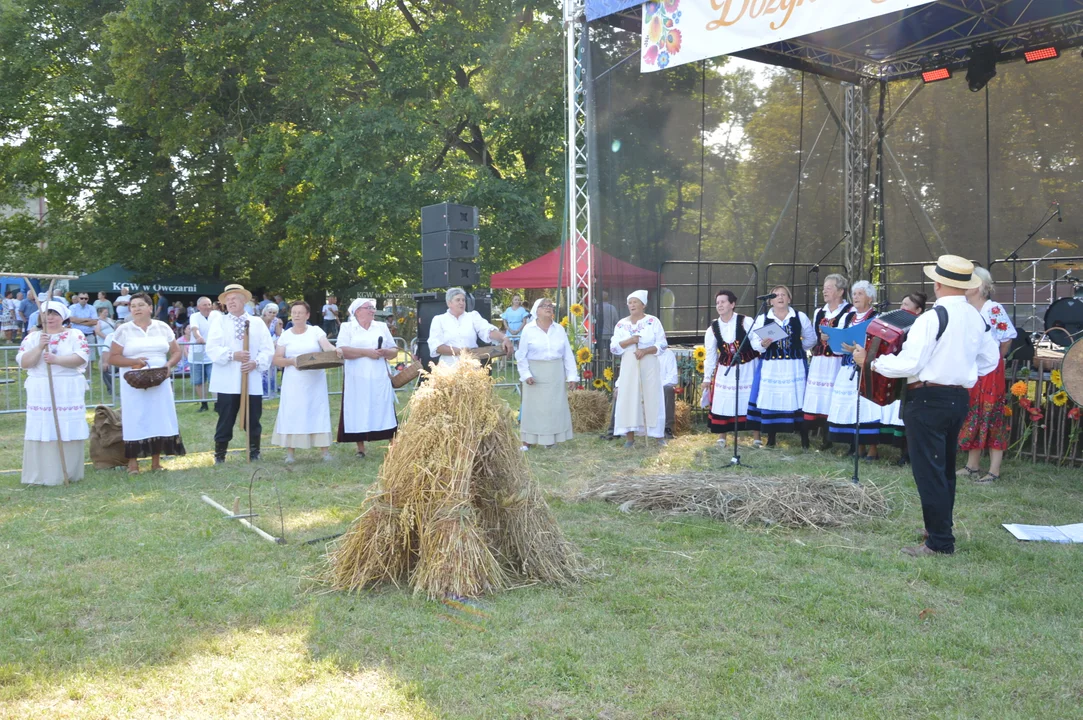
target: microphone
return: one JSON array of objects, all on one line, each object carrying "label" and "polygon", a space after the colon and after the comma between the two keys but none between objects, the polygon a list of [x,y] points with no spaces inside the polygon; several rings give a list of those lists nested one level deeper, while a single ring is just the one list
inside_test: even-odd
[{"label": "microphone", "polygon": [[1063,221],[1060,203],[1057,200],[1052,203],[1056,206],[1056,210],[1057,218],[1058,222],[1063,222]]},{"label": "microphone", "polygon": [[757,297],[756,300],[772,300],[777,297],[777,293],[769,293],[771,294],[762,295]]}]

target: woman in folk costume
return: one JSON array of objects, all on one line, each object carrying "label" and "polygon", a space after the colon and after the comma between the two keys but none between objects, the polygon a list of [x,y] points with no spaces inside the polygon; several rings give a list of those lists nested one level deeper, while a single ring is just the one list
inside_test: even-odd
[{"label": "woman in folk costume", "polygon": [[[880,439],[881,418],[885,409],[861,396],[859,401],[858,374],[854,372],[852,355],[847,355],[843,360],[833,388],[832,401],[828,419],[829,441],[846,444],[852,450],[855,433],[858,434],[859,453],[868,452],[864,457],[869,460],[878,460],[877,446]],[[872,319],[878,314],[873,306],[877,296],[876,289],[867,281],[858,281],[852,287],[853,310],[847,315],[843,325],[849,327]]]},{"label": "woman in folk costume", "polygon": [[[909,462],[909,456],[904,424],[901,415],[901,400],[897,400],[882,408],[881,417],[881,444],[890,444],[900,448],[901,454],[897,464],[903,466]],[[913,292],[903,298],[899,308],[915,315],[920,315],[925,311],[928,297],[924,292]]]},{"label": "woman in folk costume", "polygon": [[510,340],[493,325],[481,317],[480,313],[466,310],[467,300],[465,290],[456,287],[448,290],[445,297],[448,311],[433,318],[430,327],[428,343],[431,358],[438,359],[440,365],[449,366],[456,364],[461,350],[477,348],[479,338],[485,342],[498,342],[502,344],[506,353],[510,355],[515,352]]},{"label": "woman in folk costume", "polygon": [[[62,485],[66,481],[62,467],[67,468],[67,481],[80,481],[84,475],[84,444],[89,435],[85,404],[86,380],[83,374],[89,359],[89,348],[85,337],[79,330],[66,328],[62,324],[69,316],[69,310],[61,302],[51,301],[42,306],[44,331],[34,329],[22,340],[15,362],[28,372],[25,388],[27,399],[21,483],[37,485]],[[52,368],[52,381],[60,430],[59,444],[54,418],[47,366]],[[63,452],[64,466],[59,460]]]},{"label": "woman in folk costume", "polygon": [[573,354],[565,329],[554,321],[554,303],[546,297],[535,302],[530,314],[535,320],[527,324],[521,329],[518,348],[515,354],[519,375],[522,380],[521,429],[522,449],[526,451],[533,443],[549,447],[573,438],[571,414],[566,389],[572,389],[579,379]]},{"label": "woman in folk costume", "polygon": [[181,352],[174,333],[167,323],[152,318],[154,306],[152,299],[147,293],[140,292],[129,297],[130,320],[113,332],[109,363],[121,369],[121,383],[122,429],[129,474],[137,474],[139,470],[138,458],[151,457],[151,471],[163,470],[160,460],[162,455],[184,456],[186,452],[180,435],[171,377],[156,386],[143,389],[133,387],[122,379],[129,371],[167,366],[171,371],[180,362]]},{"label": "woman in folk costume", "polygon": [[609,348],[614,356],[622,356],[618,381],[619,389],[615,405],[615,420],[614,435],[626,435],[625,447],[633,447],[635,433],[657,438],[664,445],[665,412],[663,386],[657,354],[668,346],[664,330],[658,318],[644,313],[649,294],[644,290],[638,290],[628,295],[627,304],[630,314],[616,324]]},{"label": "woman in folk costume", "polygon": [[[981,286],[966,290],[966,296],[971,305],[979,310],[1000,350],[1000,361],[995,370],[979,378],[977,383],[970,390],[970,409],[959,436],[959,449],[969,452],[965,472],[978,483],[985,484],[998,480],[1004,452],[1009,442],[1010,426],[1004,414],[1006,387],[1004,359],[1010,350],[1012,340],[1017,337],[1017,332],[1004,307],[990,298],[994,289],[992,278],[986,268],[974,267],[974,275],[981,280]],[[989,450],[990,466],[988,473],[981,475],[980,462],[983,450]]]},{"label": "woman in folk costume", "polygon": [[349,321],[340,327],[337,343],[345,360],[342,405],[336,442],[355,442],[357,458],[366,457],[365,443],[392,439],[396,433],[395,396],[388,372],[388,362],[397,356],[398,350],[388,324],[375,320],[376,302],[373,298],[354,299],[348,309]]},{"label": "woman in folk costume", "polygon": [[751,330],[753,334],[771,322],[782,329],[786,336],[776,341],[752,337],[751,345],[762,357],[756,400],[756,410],[761,430],[768,433],[768,447],[774,447],[777,432],[800,432],[802,447],[808,448],[808,436],[803,424],[803,406],[807,375],[807,351],[817,342],[817,336],[807,315],[790,307],[792,296],[787,286],[776,286],[771,291],[775,296],[771,301],[771,310],[757,318]]},{"label": "woman in folk costume", "polygon": [[324,330],[318,326],[308,324],[311,308],[305,301],[294,301],[290,306],[291,327],[279,337],[273,360],[275,366],[284,368],[280,403],[271,442],[286,449],[286,464],[295,462],[294,449],[320,448],[324,461],[330,461],[331,428],[326,373],[324,369],[298,370],[297,356],[321,351],[341,353],[329,341]]},{"label": "woman in folk costume", "polygon": [[[731,290],[720,290],[716,297],[716,308],[719,318],[712,322],[704,337],[705,350],[703,406],[708,408],[711,433],[722,434],[716,443],[724,448],[726,441],[725,434],[733,431],[735,421],[739,429],[758,429],[759,425],[748,417],[748,409],[754,377],[760,362],[759,357],[750,340],[744,342],[753,324],[752,318],[735,313],[737,297]],[[738,391],[736,367],[726,372],[740,348],[740,387]]]},{"label": "woman in folk costume", "polygon": [[[845,299],[848,283],[847,279],[839,274],[830,274],[824,279],[823,292],[825,303],[815,314],[813,321],[814,328],[820,336],[812,349],[803,407],[805,427],[810,433],[816,425],[825,425],[830,410],[833,386],[842,362],[842,355],[835,355],[828,343],[828,337],[824,331],[825,327],[838,328],[844,321],[846,315],[852,307]],[[824,433],[824,449],[831,445],[825,428]]]}]

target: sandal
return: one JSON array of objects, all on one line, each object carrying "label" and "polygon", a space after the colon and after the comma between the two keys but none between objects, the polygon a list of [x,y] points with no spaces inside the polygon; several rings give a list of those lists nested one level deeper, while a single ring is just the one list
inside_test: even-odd
[{"label": "sandal", "polygon": [[982,478],[973,481],[976,484],[987,485],[999,479],[999,475],[994,474],[990,472],[991,473],[986,473]]},{"label": "sandal", "polygon": [[968,477],[972,477],[977,476],[981,474],[980,468],[971,468],[968,466],[963,466],[965,467],[961,470],[966,473]]}]

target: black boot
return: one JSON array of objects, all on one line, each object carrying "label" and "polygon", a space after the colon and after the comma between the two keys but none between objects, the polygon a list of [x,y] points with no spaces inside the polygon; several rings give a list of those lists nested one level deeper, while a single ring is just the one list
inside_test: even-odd
[{"label": "black boot", "polygon": [[810,448],[810,440],[808,431],[804,429],[800,430],[801,444],[802,448],[806,450]]},{"label": "black boot", "polygon": [[201,402],[200,408],[196,411],[199,412],[206,412],[209,410],[208,405],[208,403],[204,401],[205,402]]},{"label": "black boot", "polygon": [[772,448],[776,446],[776,432],[769,432],[766,447]]},{"label": "black boot", "polygon": [[249,456],[251,462],[260,461],[260,438],[257,436],[251,438],[249,448]]},{"label": "black boot", "polygon": [[215,465],[224,464],[227,450],[228,448],[228,443],[222,442],[215,442],[214,459]]}]

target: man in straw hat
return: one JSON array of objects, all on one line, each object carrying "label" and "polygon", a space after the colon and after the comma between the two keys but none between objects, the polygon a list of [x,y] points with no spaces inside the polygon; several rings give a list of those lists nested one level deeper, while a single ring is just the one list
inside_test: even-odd
[{"label": "man in straw hat", "polygon": [[[213,317],[206,340],[205,354],[215,366],[210,381],[210,391],[217,394],[218,421],[215,434],[215,464],[224,463],[226,452],[241,405],[241,379],[244,372],[247,376],[250,459],[259,460],[260,450],[262,399],[262,374],[270,367],[275,348],[266,324],[261,319],[248,316],[244,306],[252,300],[251,293],[239,284],[229,284],[218,298],[225,307],[227,313]],[[248,337],[248,350],[243,349],[246,333]]]},{"label": "man in straw hat", "polygon": [[[974,273],[973,263],[959,256],[942,255],[935,265],[925,266],[924,272],[933,281],[937,302],[933,313],[924,313],[915,320],[899,354],[875,358],[869,368],[888,378],[907,378],[907,394],[902,414],[910,449],[912,468],[921,501],[925,524],[923,544],[902,549],[907,555],[920,556],[953,553],[955,548],[952,523],[956,486],[956,457],[959,433],[969,409],[969,389],[977,382],[979,375],[989,373],[999,362],[999,349],[980,314],[965,298],[966,290],[980,285],[981,281]],[[854,362],[864,368],[868,356],[862,347],[854,347]]]}]

